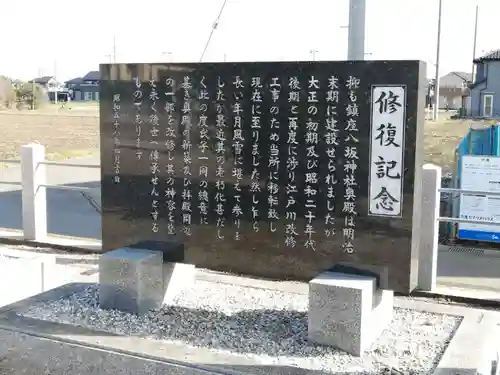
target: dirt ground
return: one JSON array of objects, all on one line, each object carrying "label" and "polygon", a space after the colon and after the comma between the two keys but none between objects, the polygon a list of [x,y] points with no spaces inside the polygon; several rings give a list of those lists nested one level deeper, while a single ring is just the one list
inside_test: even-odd
[{"label": "dirt ground", "polygon": [[453,171],[454,161],[454,155],[455,149],[460,141],[468,132],[470,127],[479,128],[489,126],[492,122],[467,120],[453,120],[449,119],[441,119],[437,122],[427,121],[425,125],[424,151],[425,155],[425,162],[434,164],[442,167],[444,173]]},{"label": "dirt ground", "polygon": [[[27,111],[6,111],[0,112],[0,128],[2,132],[0,139],[0,159],[9,159],[18,158],[20,145],[32,142],[38,142],[46,146],[47,157],[52,160],[58,160],[78,156],[94,154],[99,152],[99,128],[98,105],[85,105],[72,103],[71,108],[62,108],[58,105],[52,105],[35,112]],[[487,126],[487,123],[468,120],[452,120],[444,118],[437,122],[426,122],[425,129],[425,161],[442,166],[445,173],[452,171],[454,150],[461,138],[466,135],[470,126],[477,127]]]},{"label": "dirt ground", "polygon": [[47,159],[58,160],[98,153],[99,149],[99,127],[98,106],[89,107],[83,106],[75,106],[70,109],[53,105],[38,111],[0,111],[0,127],[1,131],[0,142],[0,159],[14,159],[18,158],[21,145],[33,142],[37,142],[46,146]]}]

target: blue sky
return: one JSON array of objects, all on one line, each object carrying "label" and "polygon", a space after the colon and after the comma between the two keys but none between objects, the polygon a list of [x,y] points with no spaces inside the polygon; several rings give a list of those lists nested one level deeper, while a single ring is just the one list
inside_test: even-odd
[{"label": "blue sky", "polygon": [[[0,57],[0,74],[27,80],[39,74],[52,75],[56,69],[58,78],[65,80],[83,75],[90,70],[96,70],[100,62],[108,62],[116,35],[117,62],[198,61],[205,43],[223,0],[143,0],[139,2],[112,0],[88,0],[77,2],[62,0],[22,0],[3,3],[1,21],[4,32],[15,32],[12,37],[2,39],[2,53]],[[304,60],[311,59],[310,50],[315,49],[317,60],[344,60],[347,54],[347,29],[340,28],[348,22],[348,0],[229,0],[205,57],[205,61],[222,61],[226,55],[228,61]],[[367,25],[366,52],[373,54],[366,59],[419,59],[433,63],[436,59],[437,0],[367,0]],[[443,0],[441,72],[471,71],[475,5],[480,5],[477,54],[500,48],[500,41],[497,23],[500,10],[500,0]],[[429,77],[434,74],[434,66],[428,65]],[[28,25],[37,25],[34,36]],[[60,26],[50,27],[51,21]]]}]

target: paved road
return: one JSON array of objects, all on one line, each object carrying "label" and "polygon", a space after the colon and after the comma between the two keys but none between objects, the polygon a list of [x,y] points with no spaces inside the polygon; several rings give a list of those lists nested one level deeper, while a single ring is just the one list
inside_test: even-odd
[{"label": "paved road", "polygon": [[[100,239],[100,215],[99,211],[100,199],[100,170],[96,169],[72,167],[47,166],[47,184],[57,185],[84,186],[92,188],[84,194],[82,192],[54,189],[47,189],[48,232],[51,234]],[[0,184],[0,228],[13,229],[22,229],[21,196],[20,186]],[[0,181],[20,181],[20,166],[0,167]],[[68,159],[66,162],[89,165],[99,165],[99,157]],[[97,209],[91,201],[99,202]]]},{"label": "paved road", "polygon": [[80,345],[74,345],[61,341],[33,336],[26,334],[0,329],[0,356],[1,360],[0,369],[1,373],[7,375],[21,374],[30,375],[34,374],[73,375],[85,374],[90,375],[100,375],[104,374],[117,375],[160,375],[164,374],[181,375],[193,375],[226,374],[229,372],[210,371],[199,368],[184,366],[163,361],[147,359],[136,355],[132,356],[107,350],[99,350],[91,347]]},{"label": "paved road", "polygon": [[481,255],[468,252],[460,252],[440,251],[438,259],[437,282],[438,288],[437,292],[443,294],[500,301],[500,253],[492,253]]}]

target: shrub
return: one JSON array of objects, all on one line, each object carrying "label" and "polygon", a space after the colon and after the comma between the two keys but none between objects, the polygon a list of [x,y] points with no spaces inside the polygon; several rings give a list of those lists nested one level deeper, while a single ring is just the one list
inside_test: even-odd
[{"label": "shrub", "polygon": [[33,108],[33,101],[34,103],[34,109],[38,109],[46,103],[48,102],[48,97],[43,87],[38,84],[26,83],[23,82],[19,84],[16,92],[18,107],[29,106],[29,108]]},{"label": "shrub", "polygon": [[16,100],[16,93],[11,81],[8,77],[0,76],[0,109],[11,108]]}]

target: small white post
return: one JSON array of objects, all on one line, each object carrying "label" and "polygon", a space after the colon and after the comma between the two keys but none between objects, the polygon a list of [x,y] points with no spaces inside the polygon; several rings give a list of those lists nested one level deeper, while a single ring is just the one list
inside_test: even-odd
[{"label": "small white post", "polygon": [[418,278],[418,289],[425,291],[433,291],[436,286],[438,251],[439,223],[437,219],[440,217],[440,193],[442,173],[441,167],[430,164],[423,165],[422,182],[422,194],[421,211],[420,240]]},{"label": "small white post", "polygon": [[22,216],[24,236],[24,240],[38,241],[42,241],[46,239],[47,233],[47,213],[46,188],[40,185],[46,185],[46,169],[44,164],[42,164],[45,160],[45,149],[43,145],[37,144],[29,144],[21,147],[22,208]]}]

